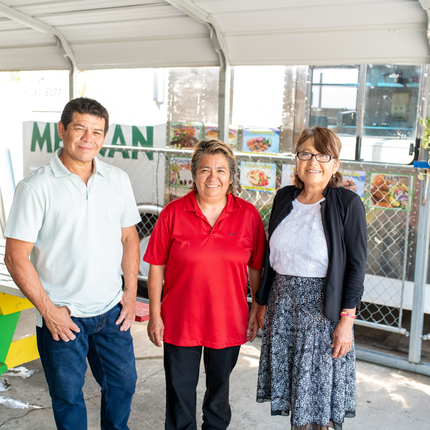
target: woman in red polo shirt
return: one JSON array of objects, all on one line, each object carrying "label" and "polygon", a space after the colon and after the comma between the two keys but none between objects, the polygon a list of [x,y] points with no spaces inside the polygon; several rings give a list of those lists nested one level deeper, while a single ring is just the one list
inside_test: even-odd
[{"label": "woman in red polo shirt", "polygon": [[[256,316],[258,307],[253,298],[261,277],[266,237],[260,215],[253,205],[235,196],[233,182],[236,169],[236,160],[229,146],[217,140],[200,141],[194,149],[191,164],[193,183],[192,190],[185,196],[169,203],[162,211],[152,234],[144,260],[150,264],[148,283],[150,306],[150,320],[148,324],[148,336],[157,347],[164,343],[164,362],[167,394],[165,428],[169,430],[196,429],[196,390],[202,351],[206,374],[206,391],[203,403],[203,429],[226,429],[232,417],[229,402],[229,377],[237,361],[240,345],[255,338],[258,328]],[[252,309],[248,318],[247,289],[248,279],[252,294]],[[163,279],[164,283],[163,299],[160,306]]]}]

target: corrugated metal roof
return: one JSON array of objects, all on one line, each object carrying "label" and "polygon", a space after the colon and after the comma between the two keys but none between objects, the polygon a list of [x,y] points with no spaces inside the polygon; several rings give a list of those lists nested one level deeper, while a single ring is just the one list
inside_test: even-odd
[{"label": "corrugated metal roof", "polygon": [[[320,65],[370,63],[430,63],[430,50],[427,37],[427,17],[418,0],[196,0],[192,2],[208,13],[218,24],[227,46],[229,60],[232,65],[277,64],[293,65],[306,64]],[[164,0],[78,0],[72,1],[8,0],[1,3],[58,29],[70,43],[80,70],[122,67],[142,67],[211,66],[218,65],[218,57],[213,49],[206,26],[195,21]],[[69,65],[53,36],[38,32],[8,18],[0,18],[0,70],[68,69]]]}]

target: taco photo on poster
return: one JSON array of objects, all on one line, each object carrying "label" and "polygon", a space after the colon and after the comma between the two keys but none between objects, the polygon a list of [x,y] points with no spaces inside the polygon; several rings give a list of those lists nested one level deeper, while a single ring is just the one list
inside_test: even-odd
[{"label": "taco photo on poster", "polygon": [[[406,210],[408,205],[409,195],[413,190],[413,177],[411,183],[409,183],[409,175],[396,175],[372,172],[370,182],[370,206],[396,210]],[[411,194],[410,201],[412,201],[412,196]]]},{"label": "taco photo on poster", "polygon": [[169,129],[169,136],[170,146],[176,149],[191,149],[198,143],[201,138],[202,127],[201,124],[189,123],[175,122],[171,122]]}]

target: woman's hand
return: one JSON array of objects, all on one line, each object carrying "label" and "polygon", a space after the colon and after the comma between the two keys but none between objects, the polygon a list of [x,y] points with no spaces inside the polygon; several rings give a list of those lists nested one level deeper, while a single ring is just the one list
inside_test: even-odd
[{"label": "woman's hand", "polygon": [[259,326],[258,325],[257,316],[257,312],[259,308],[259,305],[255,303],[252,308],[250,314],[249,312],[247,331],[247,341],[252,342],[253,342],[255,338],[257,335]]},{"label": "woman's hand", "polygon": [[160,306],[163,283],[165,269],[165,265],[160,266],[151,264],[149,268],[148,279],[147,286],[148,284],[149,311],[150,317],[147,328],[149,338],[153,344],[161,348],[164,335],[164,323],[161,317],[161,304]]},{"label": "woman's hand", "polygon": [[155,317],[150,317],[147,328],[149,338],[154,345],[161,348],[164,335],[164,324],[162,319],[160,315]]},{"label": "woman's hand", "polygon": [[350,351],[352,344],[353,337],[352,332],[352,326],[354,320],[346,316],[342,316],[337,325],[334,331],[333,336],[333,341],[330,347],[334,349],[332,357],[335,358],[339,358],[345,355]]},{"label": "woman's hand", "polygon": [[257,318],[258,324],[262,331],[264,328],[264,323],[266,312],[267,306],[261,306],[260,304],[257,314]]}]

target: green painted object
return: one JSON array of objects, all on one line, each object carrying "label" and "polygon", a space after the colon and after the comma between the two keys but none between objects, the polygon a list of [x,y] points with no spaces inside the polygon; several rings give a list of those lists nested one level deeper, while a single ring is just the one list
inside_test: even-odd
[{"label": "green painted object", "polygon": [[4,373],[1,370],[2,369],[1,365],[5,362],[15,331],[18,321],[21,312],[17,312],[12,314],[6,315],[0,315],[0,369],[0,373]]},{"label": "green painted object", "polygon": [[7,371],[8,369],[5,363],[0,362],[0,375],[1,375]]}]

